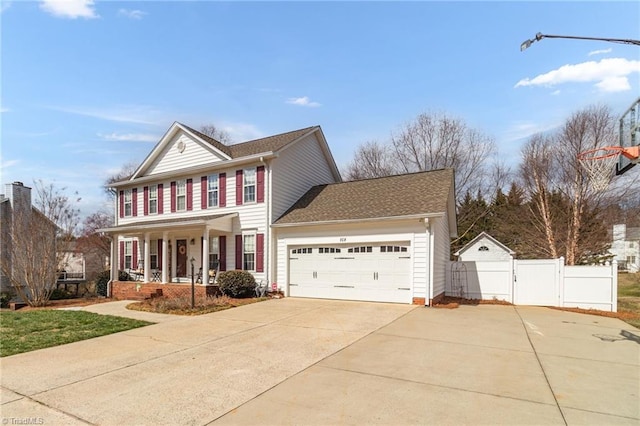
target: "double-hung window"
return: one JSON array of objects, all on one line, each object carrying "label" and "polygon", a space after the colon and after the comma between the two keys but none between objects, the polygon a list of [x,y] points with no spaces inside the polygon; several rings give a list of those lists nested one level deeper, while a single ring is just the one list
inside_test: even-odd
[{"label": "double-hung window", "polygon": [[132,268],[132,241],[125,241],[124,250],[124,268],[127,270]]},{"label": "double-hung window", "polygon": [[176,184],[176,203],[177,211],[186,211],[186,180],[178,180]]},{"label": "double-hung window", "polygon": [[208,175],[207,181],[208,179],[208,186],[207,190],[208,198],[208,207],[214,207],[218,206],[219,202],[218,203],[219,197],[219,181],[218,174]]},{"label": "double-hung window", "polygon": [[153,271],[153,269],[158,269],[158,241],[156,240],[152,240],[151,239],[149,248],[150,260],[150,267]]},{"label": "double-hung window", "polygon": [[132,214],[132,209],[133,205],[132,200],[132,190],[130,189],[126,189],[128,190],[124,190],[124,216],[128,217],[133,215]]},{"label": "double-hung window", "polygon": [[255,256],[256,246],[255,241],[256,237],[254,233],[249,235],[243,235],[243,269],[249,271],[255,271]]},{"label": "double-hung window", "polygon": [[210,237],[209,244],[209,269],[217,269],[219,264],[219,242],[218,237]]},{"label": "double-hung window", "polygon": [[149,187],[149,191],[148,208],[149,214],[157,214],[158,208],[158,189],[157,185],[153,185]]},{"label": "double-hung window", "polygon": [[244,169],[243,174],[243,185],[244,203],[256,202],[256,168],[251,168],[249,169]]}]

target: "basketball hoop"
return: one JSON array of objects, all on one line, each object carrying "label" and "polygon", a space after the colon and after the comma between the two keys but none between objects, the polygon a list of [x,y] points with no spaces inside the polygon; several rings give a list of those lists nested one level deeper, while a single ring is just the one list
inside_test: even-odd
[{"label": "basketball hoop", "polygon": [[585,170],[589,178],[589,182],[592,189],[597,192],[601,192],[607,189],[615,173],[619,156],[622,155],[635,163],[639,161],[639,148],[637,147],[606,146],[585,151],[578,155],[578,159],[580,163]]}]

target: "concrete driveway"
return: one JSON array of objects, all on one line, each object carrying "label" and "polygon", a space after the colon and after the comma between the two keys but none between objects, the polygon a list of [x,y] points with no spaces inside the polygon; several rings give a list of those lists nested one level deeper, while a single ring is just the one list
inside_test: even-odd
[{"label": "concrete driveway", "polygon": [[45,424],[314,424],[637,424],[640,420],[640,345],[637,330],[618,320],[531,307],[489,306],[465,306],[451,310],[384,304],[294,299],[289,297],[198,317],[168,318],[165,322],[144,328],[2,359],[2,418],[42,418]]}]

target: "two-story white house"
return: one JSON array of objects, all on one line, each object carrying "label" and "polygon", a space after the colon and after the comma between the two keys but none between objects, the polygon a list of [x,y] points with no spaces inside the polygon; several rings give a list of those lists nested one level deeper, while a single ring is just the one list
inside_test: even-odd
[{"label": "two-story white house", "polygon": [[[183,124],[174,123],[130,178],[111,185],[117,194],[115,206],[116,224],[104,231],[112,235],[112,296],[122,298],[129,296],[123,288],[131,289],[131,283],[118,282],[118,270],[137,272],[141,283],[167,289],[172,285],[190,282],[192,264],[197,275],[202,270],[199,293],[204,295],[209,284],[208,270],[247,270],[260,280],[293,296],[425,303],[444,292],[444,265],[448,259],[450,235],[456,235],[453,170],[444,170],[344,183],[320,127],[315,126],[233,145],[225,145]],[[340,276],[351,276],[347,283]]]}]

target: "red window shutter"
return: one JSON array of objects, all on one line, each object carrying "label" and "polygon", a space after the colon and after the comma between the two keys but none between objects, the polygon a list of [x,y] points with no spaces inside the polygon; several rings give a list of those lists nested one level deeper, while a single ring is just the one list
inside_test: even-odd
[{"label": "red window shutter", "polygon": [[264,234],[258,233],[256,236],[256,272],[264,272]]},{"label": "red window shutter", "polygon": [[176,183],[177,182],[173,181],[171,183],[171,211],[172,213],[176,212]]},{"label": "red window shutter", "polygon": [[219,270],[222,271],[226,271],[226,236],[219,236]]},{"label": "red window shutter", "polygon": [[193,180],[191,179],[187,179],[186,186],[186,190],[187,192],[186,197],[187,211],[191,211],[193,208]]},{"label": "red window shutter", "polygon": [[119,244],[119,269],[124,271],[125,245],[124,241],[120,241]]},{"label": "red window shutter", "polygon": [[158,214],[162,214],[163,212],[163,184],[158,184],[157,193],[158,204],[157,209]]},{"label": "red window shutter", "polygon": [[257,187],[256,202],[260,203],[264,202],[264,193],[265,187],[264,189],[265,167],[263,166],[258,166],[256,175],[257,175],[256,179]]},{"label": "red window shutter", "polygon": [[146,185],[143,189],[143,201],[144,205],[143,208],[143,212],[144,216],[147,216],[149,213],[148,209],[149,199],[149,187],[147,186]]},{"label": "red window shutter", "polygon": [[226,207],[226,173],[220,173],[219,176],[219,207]]},{"label": "red window shutter", "polygon": [[207,176],[202,176],[201,179],[201,209],[203,210],[207,209],[208,205],[207,194],[208,194],[208,190],[207,186],[208,184]]},{"label": "red window shutter", "polygon": [[132,216],[136,217],[137,215],[137,188],[133,188],[132,191]]},{"label": "red window shutter", "polygon": [[243,268],[243,264],[242,253],[243,253],[242,246],[242,235],[236,235],[235,238],[235,269],[240,270],[244,269]]},{"label": "red window shutter", "polygon": [[120,190],[122,191],[119,191],[119,217],[122,218],[124,217],[124,191]]},{"label": "red window shutter", "polygon": [[157,267],[160,271],[162,268],[162,242],[163,240],[162,239],[158,239],[157,244]]},{"label": "red window shutter", "polygon": [[133,240],[133,242],[132,247],[133,245],[132,254],[132,268],[137,270],[138,266],[138,242],[137,240]]},{"label": "red window shutter", "polygon": [[242,205],[243,203],[243,170],[237,170],[236,173],[236,205]]}]

